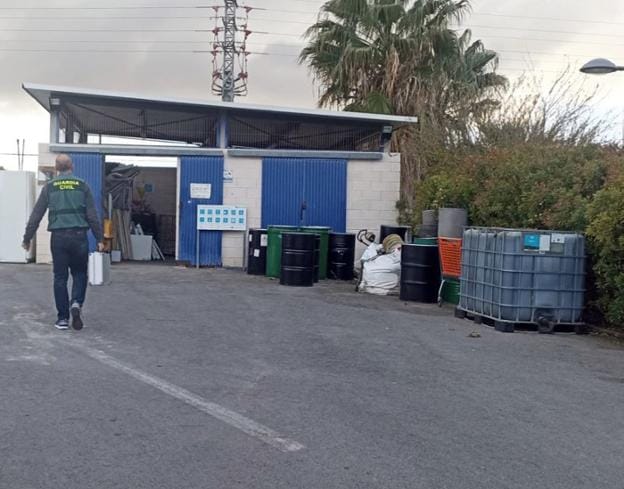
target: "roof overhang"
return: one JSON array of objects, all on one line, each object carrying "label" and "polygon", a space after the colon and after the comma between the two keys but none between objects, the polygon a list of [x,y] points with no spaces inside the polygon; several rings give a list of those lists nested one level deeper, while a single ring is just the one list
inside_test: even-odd
[{"label": "roof overhang", "polygon": [[140,94],[69,87],[29,83],[23,83],[22,87],[30,95],[46,110],[50,112],[50,99],[57,97],[84,97],[90,99],[98,99],[101,103],[112,102],[147,103],[160,105],[164,108],[190,108],[232,112],[241,115],[270,115],[294,116],[304,118],[341,120],[345,121],[375,123],[392,126],[393,128],[416,123],[417,117],[339,111],[332,111],[317,109],[305,109],[245,104],[230,102],[198,100],[167,97],[150,97]]}]

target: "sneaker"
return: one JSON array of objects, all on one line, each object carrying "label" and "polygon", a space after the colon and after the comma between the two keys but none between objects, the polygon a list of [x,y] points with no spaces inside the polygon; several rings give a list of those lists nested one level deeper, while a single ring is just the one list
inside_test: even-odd
[{"label": "sneaker", "polygon": [[59,321],[58,319],[54,325],[56,329],[61,330],[65,330],[69,329],[69,324],[68,320],[64,319],[60,319]]},{"label": "sneaker", "polygon": [[83,322],[81,318],[81,306],[77,303],[73,303],[70,310],[72,319],[72,328],[75,330],[81,330],[83,327]]}]

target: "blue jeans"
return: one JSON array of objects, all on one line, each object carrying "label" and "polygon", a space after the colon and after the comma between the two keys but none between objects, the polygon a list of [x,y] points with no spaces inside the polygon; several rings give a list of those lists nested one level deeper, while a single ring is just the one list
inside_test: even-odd
[{"label": "blue jeans", "polygon": [[72,284],[71,303],[76,302],[82,306],[85,300],[87,284],[88,262],[88,243],[86,230],[80,229],[68,229],[52,231],[51,240],[51,250],[53,262],[54,284],[54,296],[59,320],[64,319],[69,319],[70,305],[67,286],[70,270],[72,277]]}]

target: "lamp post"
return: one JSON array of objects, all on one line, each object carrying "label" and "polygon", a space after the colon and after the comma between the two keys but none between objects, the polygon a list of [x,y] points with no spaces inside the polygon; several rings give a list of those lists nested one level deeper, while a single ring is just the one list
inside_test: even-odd
[{"label": "lamp post", "polygon": [[[607,59],[601,58],[597,58],[589,61],[583,65],[580,69],[581,72],[585,74],[598,75],[603,75],[612,73],[618,71],[624,71],[624,66],[619,66]],[[622,139],[624,145],[624,120],[623,118]]]},{"label": "lamp post", "polygon": [[581,73],[589,74],[600,75],[612,73],[616,71],[624,71],[624,66],[618,66],[611,61],[603,58],[596,58],[585,63],[580,69]]}]

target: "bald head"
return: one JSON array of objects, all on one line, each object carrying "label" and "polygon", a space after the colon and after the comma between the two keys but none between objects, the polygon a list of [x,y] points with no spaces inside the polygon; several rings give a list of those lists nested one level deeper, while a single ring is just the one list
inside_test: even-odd
[{"label": "bald head", "polygon": [[57,172],[67,172],[73,170],[73,164],[71,158],[66,154],[59,154],[56,158],[55,163],[55,167]]}]

